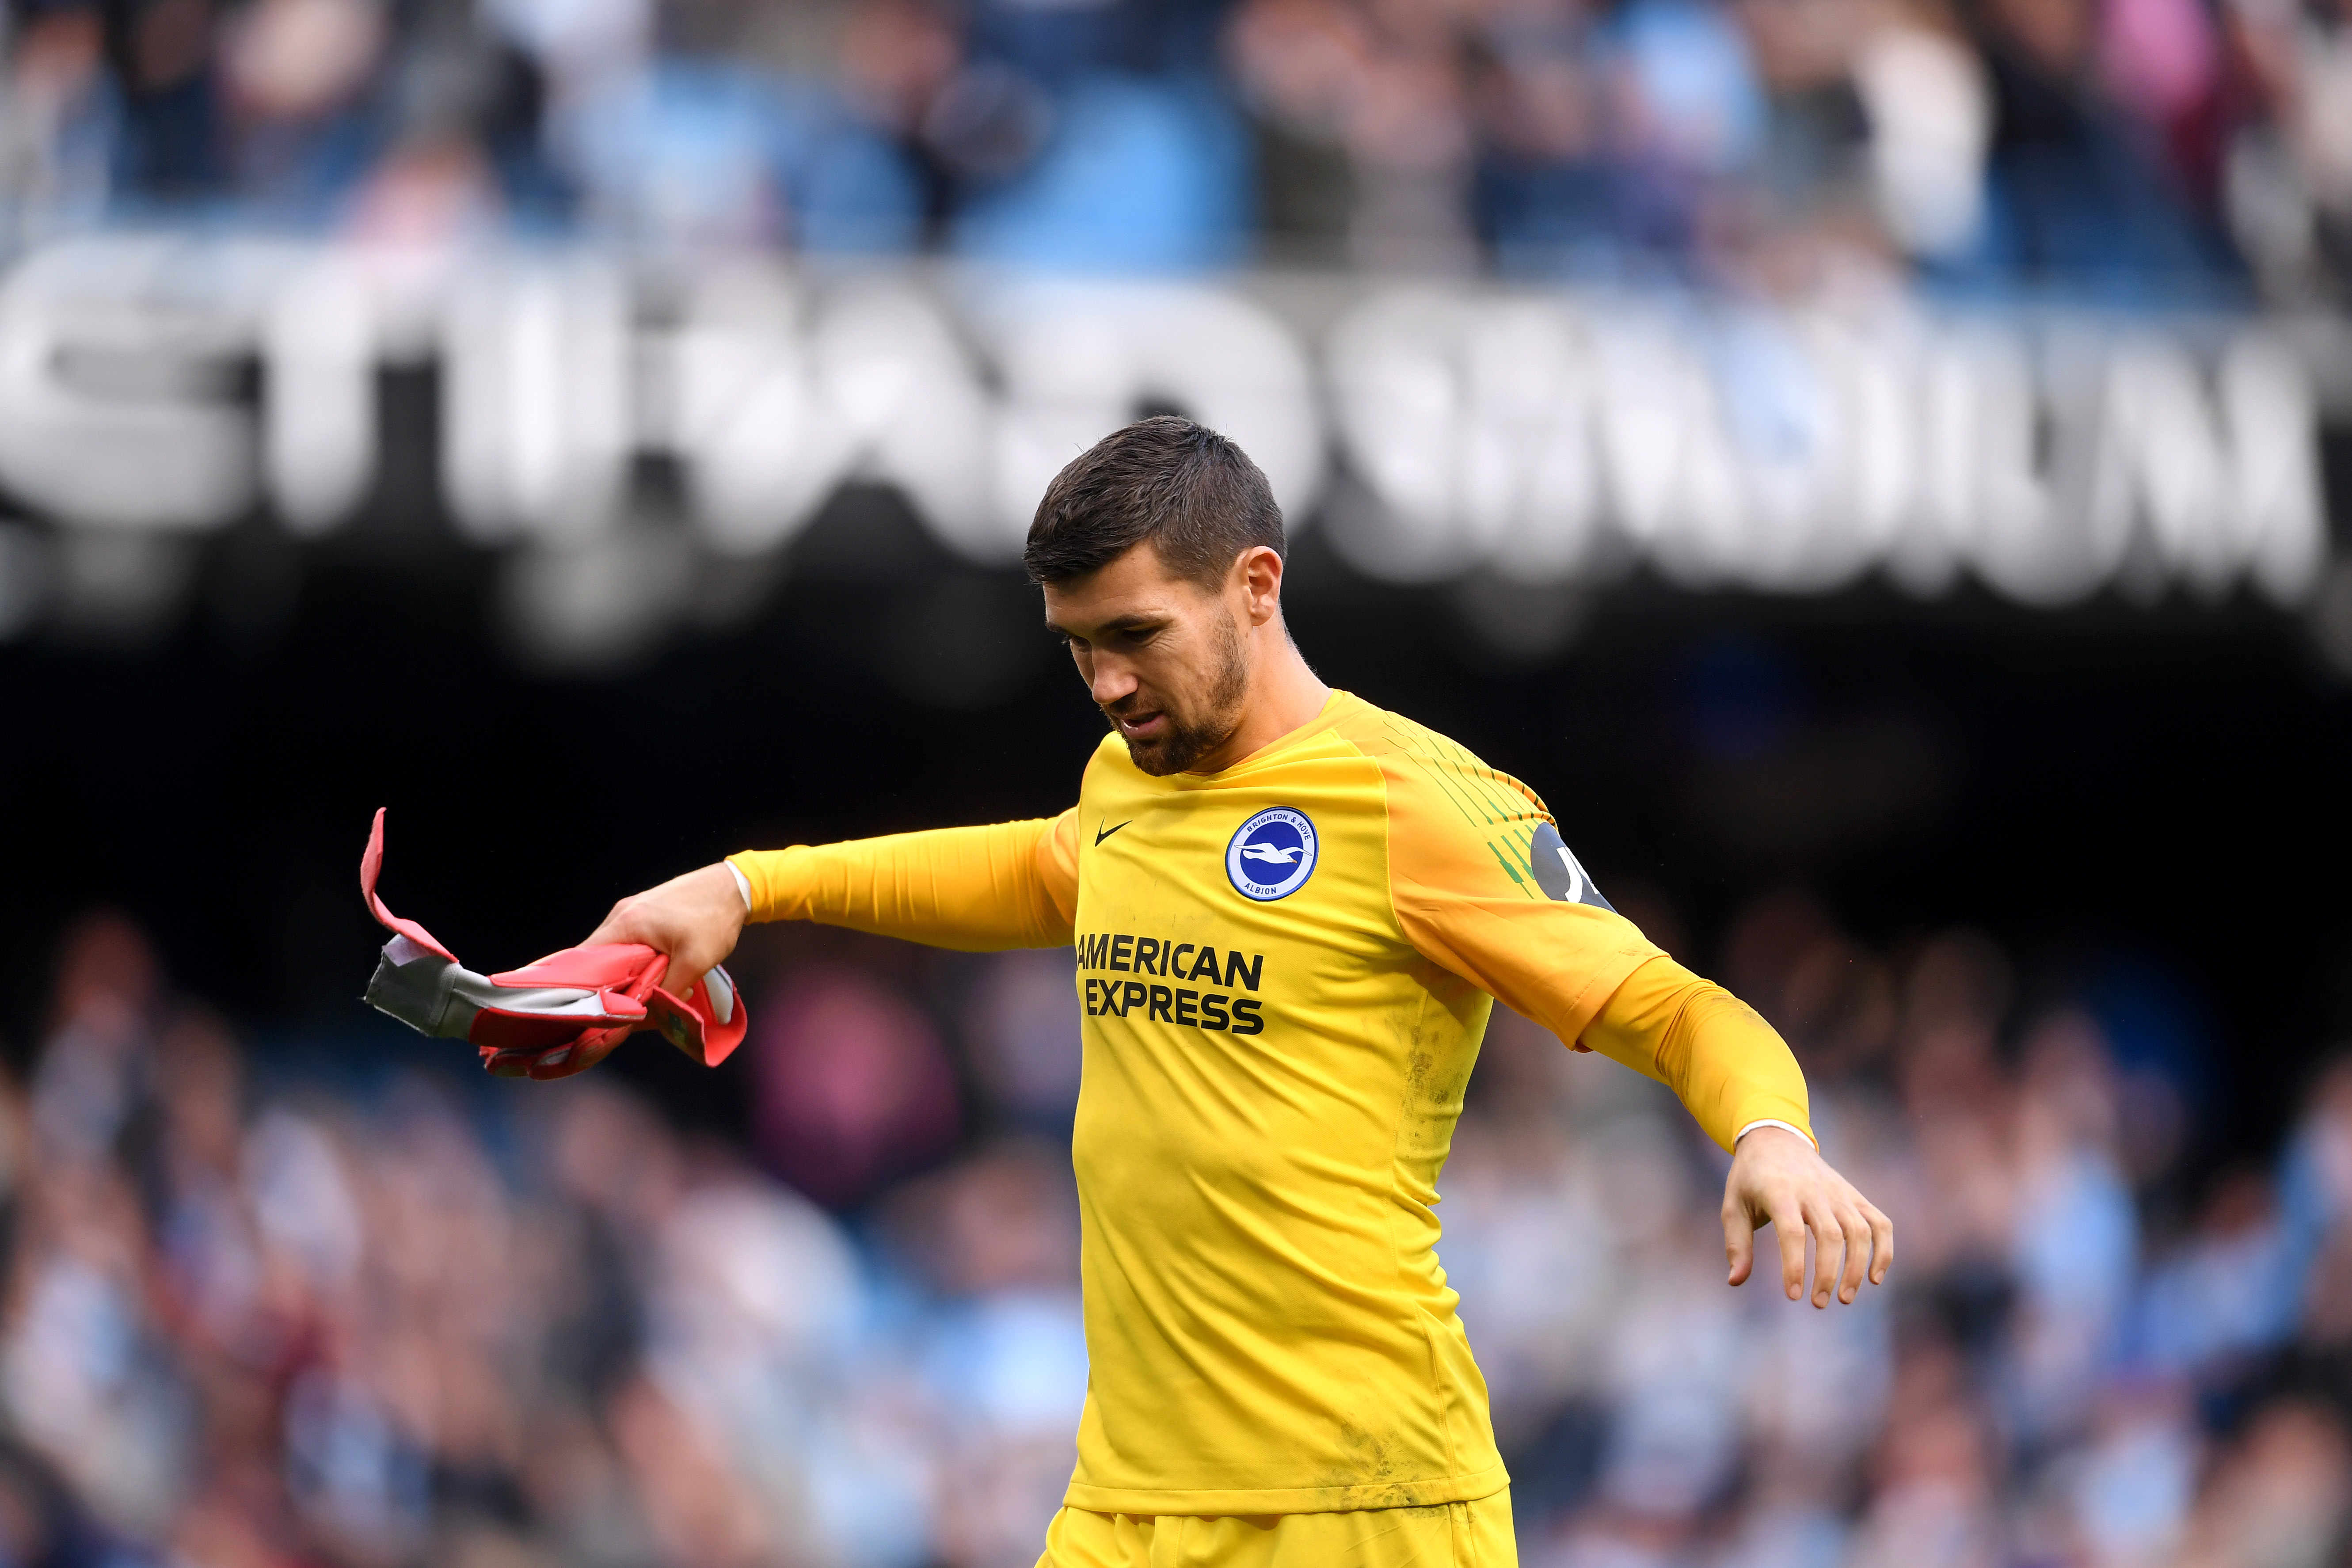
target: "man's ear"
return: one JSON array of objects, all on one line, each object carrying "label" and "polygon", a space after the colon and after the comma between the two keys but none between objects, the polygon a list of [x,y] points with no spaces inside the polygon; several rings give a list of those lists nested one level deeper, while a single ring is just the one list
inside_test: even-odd
[{"label": "man's ear", "polygon": [[1275,618],[1280,611],[1280,591],[1284,563],[1280,553],[1264,545],[1248,548],[1236,558],[1234,571],[1243,591],[1253,626],[1263,625]]}]

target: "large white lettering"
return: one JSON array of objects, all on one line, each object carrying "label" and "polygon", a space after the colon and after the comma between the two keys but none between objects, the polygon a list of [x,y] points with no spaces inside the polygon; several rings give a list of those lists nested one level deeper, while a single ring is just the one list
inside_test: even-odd
[{"label": "large white lettering", "polygon": [[[39,250],[0,279],[0,488],[58,528],[148,539],[215,530],[262,507],[298,537],[330,533],[362,505],[387,461],[376,385],[387,362],[435,361],[442,407],[434,461],[451,518],[472,542],[520,551],[510,595],[580,658],[611,624],[641,647],[688,600],[689,558],[750,560],[784,549],[844,482],[894,485],[945,545],[975,563],[1012,562],[1046,481],[1078,451],[1146,408],[1178,408],[1232,435],[1260,462],[1295,527],[1320,515],[1355,568],[1383,580],[1432,583],[1478,572],[1532,586],[1573,582],[1632,556],[1686,587],[1827,593],[1875,571],[1916,595],[1944,593],[1967,574],[2021,605],[2062,605],[2110,587],[2218,596],[2247,584],[2283,606],[2306,598],[2326,563],[2315,381],[2296,341],[2267,328],[1932,314],[1900,301],[1805,310],[1553,291],[1429,287],[1278,289],[896,270],[820,276],[754,260],[643,279],[585,252],[498,252],[423,270],[330,247],[102,237]],[[675,460],[686,527],[635,505],[632,475],[644,457]],[[662,584],[658,615],[618,613]]]}]

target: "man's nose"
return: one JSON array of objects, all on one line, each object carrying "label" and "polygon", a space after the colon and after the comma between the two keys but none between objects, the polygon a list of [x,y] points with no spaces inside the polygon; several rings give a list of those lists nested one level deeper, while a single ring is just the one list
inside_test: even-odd
[{"label": "man's nose", "polygon": [[1136,690],[1139,683],[1134,672],[1120,659],[1104,657],[1098,651],[1094,658],[1089,681],[1092,697],[1097,704],[1107,706],[1119,701]]}]

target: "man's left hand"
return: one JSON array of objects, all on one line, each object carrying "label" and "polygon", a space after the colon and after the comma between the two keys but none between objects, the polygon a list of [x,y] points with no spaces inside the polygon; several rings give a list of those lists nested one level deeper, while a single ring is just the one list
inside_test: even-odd
[{"label": "man's left hand", "polygon": [[1808,1140],[1778,1127],[1759,1126],[1738,1140],[1726,1188],[1722,1217],[1731,1287],[1740,1286],[1753,1271],[1756,1230],[1769,1223],[1777,1234],[1786,1294],[1794,1301],[1803,1293],[1805,1234],[1813,1236],[1816,1256],[1812,1305],[1825,1310],[1833,1290],[1842,1304],[1854,1301],[1865,1274],[1873,1285],[1884,1283],[1893,1259],[1892,1222],[1824,1161]]}]

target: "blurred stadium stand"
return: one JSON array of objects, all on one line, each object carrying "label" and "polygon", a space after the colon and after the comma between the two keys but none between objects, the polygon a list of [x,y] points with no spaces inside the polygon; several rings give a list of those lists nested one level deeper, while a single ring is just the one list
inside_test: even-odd
[{"label": "blurred stadium stand", "polygon": [[[63,943],[27,1077],[0,1084],[12,1289],[0,1342],[0,1539],[16,1562],[68,1564],[1025,1564],[1068,1472],[1070,1420],[1086,1386],[1066,1136],[1078,1065],[1066,961],[1053,953],[950,959],[793,932],[754,947],[767,1006],[740,1091],[751,1103],[736,1139],[679,1131],[611,1074],[530,1092],[419,1066],[422,1051],[246,1051],[211,1012],[169,989],[135,929],[97,919]],[[2164,977],[2117,968],[2076,997],[2029,1002],[2008,954],[1966,930],[1875,950],[1801,895],[1754,900],[1729,925],[1722,972],[1780,1023],[1809,1063],[1818,1121],[1846,1168],[1903,1216],[1901,1287],[1831,1315],[1722,1288],[1715,1210],[1722,1162],[1657,1087],[1499,1016],[1447,1173],[1445,1258],[1494,1391],[1526,1555],[1533,1568],[1633,1563],[1893,1568],[2013,1562],[2323,1564],[2352,1507],[2352,1458],[2339,1419],[2352,1358],[2352,1068],[2339,1058],[2293,1097],[2284,1147],[2197,1188],[2182,1180],[2208,1071],[2179,1038]]]},{"label": "blurred stadium stand", "polygon": [[350,885],[370,810],[392,805],[397,903],[500,966],[576,940],[614,896],[730,848],[1060,810],[1097,730],[1012,563],[1034,496],[1068,454],[1136,413],[1173,407],[1226,428],[1265,465],[1297,528],[1288,611],[1325,677],[1439,726],[1542,790],[1609,894],[1669,949],[1756,1002],[1805,1058],[1830,1151],[1902,1226],[1897,1289],[1825,1318],[1718,1288],[1715,1156],[1644,1082],[1498,1019],[1446,1179],[1444,1257],[1494,1391],[1529,1568],[2332,1568],[2352,1518],[2352,942],[2340,821],[2352,791],[2352,16],[2332,0],[17,0],[0,70],[0,1566],[1027,1565],[1066,1473],[1083,1367],[1065,1147],[1076,1063],[1065,955],[958,958],[803,931],[756,932],[740,959],[759,1037],[717,1073],[641,1039],[578,1084],[498,1085],[358,1006],[376,933]]},{"label": "blurred stadium stand", "polygon": [[1957,8],[1934,0],[1627,0],[1607,6],[1553,0],[1179,0],[1168,5],[703,0],[274,0],[232,5],[211,0],[38,1],[14,13],[5,182],[16,231],[26,238],[108,218],[234,220],[414,244],[499,229],[594,235],[664,255],[746,242],[860,254],[924,250],[996,260],[1178,268],[1249,259],[1444,271],[1491,260],[1513,276],[1706,280],[1769,287],[1844,268],[1997,294],[2049,289],[2108,301],[2325,302],[2339,297],[2352,182],[2338,19],[2282,0],[1992,0]]}]

